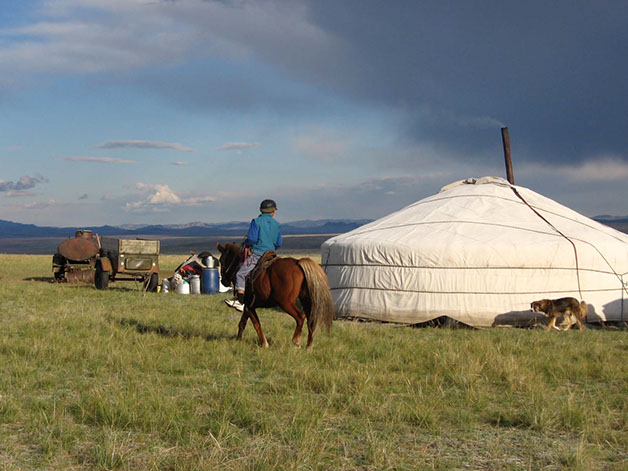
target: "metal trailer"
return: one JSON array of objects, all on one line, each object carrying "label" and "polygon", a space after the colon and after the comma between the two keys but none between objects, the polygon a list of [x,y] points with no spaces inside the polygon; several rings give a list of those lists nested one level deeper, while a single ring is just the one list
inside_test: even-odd
[{"label": "metal trailer", "polygon": [[160,242],[156,240],[128,239],[120,239],[112,237],[100,237],[100,253],[95,262],[95,270],[94,283],[97,289],[106,289],[109,281],[122,280],[129,280],[142,281],[146,291],[156,292],[159,281],[159,260]]}]

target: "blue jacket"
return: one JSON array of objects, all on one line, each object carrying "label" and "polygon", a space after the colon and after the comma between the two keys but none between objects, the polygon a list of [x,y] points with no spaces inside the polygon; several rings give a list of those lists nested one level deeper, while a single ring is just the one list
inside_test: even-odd
[{"label": "blue jacket", "polygon": [[252,248],[253,253],[260,255],[269,250],[277,250],[282,244],[282,237],[280,229],[280,224],[269,213],[262,213],[257,218],[252,220],[247,234],[246,245]]}]

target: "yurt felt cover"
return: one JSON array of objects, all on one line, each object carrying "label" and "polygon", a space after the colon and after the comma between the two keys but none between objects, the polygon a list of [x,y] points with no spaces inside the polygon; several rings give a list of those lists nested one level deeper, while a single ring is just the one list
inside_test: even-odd
[{"label": "yurt felt cover", "polygon": [[530,314],[530,302],[540,299],[571,296],[589,303],[589,320],[620,320],[628,311],[628,293],[621,280],[628,282],[628,235],[601,224],[526,188],[510,184],[502,178],[485,177],[456,182],[443,188],[440,193],[419,201],[397,212],[326,241],[321,248],[322,264],[327,274],[338,317],[352,317],[404,323],[418,323],[445,316],[473,326],[497,326],[501,317]]}]

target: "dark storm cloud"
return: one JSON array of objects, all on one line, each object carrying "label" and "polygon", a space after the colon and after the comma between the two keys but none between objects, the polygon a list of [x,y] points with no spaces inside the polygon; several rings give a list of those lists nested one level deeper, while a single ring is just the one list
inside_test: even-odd
[{"label": "dark storm cloud", "polygon": [[[312,90],[311,77],[299,77],[295,81],[292,68],[279,70],[257,63],[253,67],[246,63],[237,61],[231,62],[221,61],[195,62],[188,64],[179,64],[175,67],[155,67],[137,72],[131,79],[135,85],[146,91],[150,91],[171,102],[181,105],[187,110],[195,110],[202,113],[208,110],[226,112],[245,113],[269,110],[282,116],[312,114],[324,115],[335,104],[329,97],[320,91]],[[300,70],[297,64],[293,64],[296,70]]]},{"label": "dark storm cloud", "polygon": [[[305,0],[301,2],[236,2],[228,10],[216,7],[222,3],[208,2],[208,12],[219,13],[220,22],[197,11],[204,30],[216,32],[209,44],[231,44],[245,52],[230,55],[228,49],[220,59],[197,61],[182,75],[181,68],[154,70],[137,78],[140,84],[187,106],[248,112],[257,109],[270,109],[285,115],[321,114],[326,117],[339,98],[396,115],[399,133],[411,143],[429,143],[462,156],[490,156],[501,146],[500,127],[508,125],[516,162],[531,161],[579,162],[607,154],[628,161],[628,97],[624,85],[628,80],[628,27],[628,1],[561,1],[555,2],[445,1]],[[195,26],[195,18],[189,14],[186,21]]]},{"label": "dark storm cloud", "polygon": [[628,99],[626,94],[628,42],[628,2],[496,2],[429,2],[321,1],[309,2],[311,21],[345,45],[342,61],[335,57],[330,62],[336,69],[307,70],[321,82],[359,100],[391,107],[404,113],[405,134],[412,139],[445,143],[457,149],[489,147],[500,141],[499,122],[509,126],[514,149],[533,159],[579,160],[601,153],[612,153],[628,160]]},{"label": "dark storm cloud", "polygon": [[[135,21],[129,33],[107,43],[109,54],[95,54],[89,47],[104,42],[84,37],[85,31],[102,30],[108,39],[109,29],[65,27],[73,34],[62,40],[89,48],[81,57],[111,57],[111,63],[98,64],[97,70],[113,71],[112,80],[129,80],[138,87],[172,101],[189,110],[244,113],[268,110],[285,118],[337,119],[343,106],[348,102],[373,115],[390,117],[409,147],[420,142],[476,161],[500,150],[500,126],[508,125],[516,161],[582,162],[604,155],[628,161],[628,96],[624,85],[628,80],[627,1],[463,1],[296,0],[291,2],[234,0],[227,1],[148,3],[140,13],[151,21]],[[75,71],[93,70],[92,60],[77,65],[73,48],[61,64],[72,64]],[[140,14],[131,3],[107,9],[111,15]],[[173,26],[156,44],[151,38],[152,24]],[[24,55],[12,49],[6,61],[21,61]],[[44,36],[48,28],[45,23],[37,29]],[[38,53],[45,58],[51,54],[46,48]]]}]

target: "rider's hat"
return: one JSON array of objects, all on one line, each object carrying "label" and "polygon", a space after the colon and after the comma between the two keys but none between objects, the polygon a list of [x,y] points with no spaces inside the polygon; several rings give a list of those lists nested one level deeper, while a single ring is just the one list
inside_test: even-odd
[{"label": "rider's hat", "polygon": [[274,201],[270,199],[266,199],[261,202],[260,207],[260,211],[263,213],[271,213],[274,211],[276,211],[277,207],[275,201]]}]

